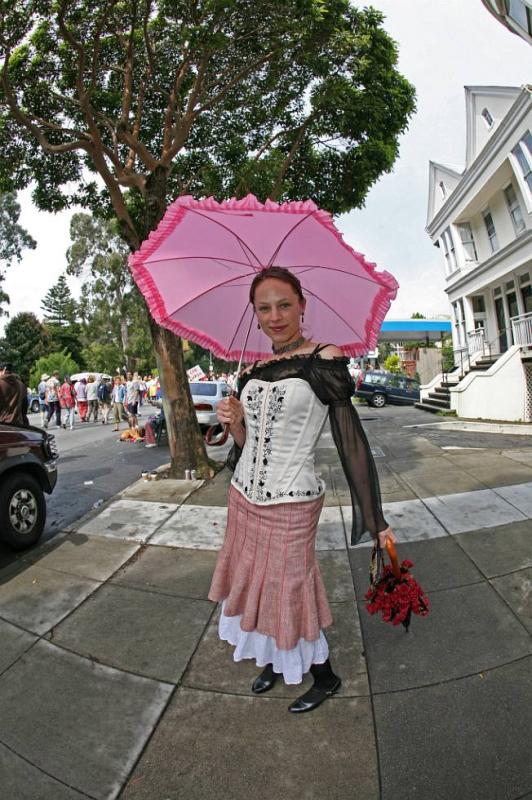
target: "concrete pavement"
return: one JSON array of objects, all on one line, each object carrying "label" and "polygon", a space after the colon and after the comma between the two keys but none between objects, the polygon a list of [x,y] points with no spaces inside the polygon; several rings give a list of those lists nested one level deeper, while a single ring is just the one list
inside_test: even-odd
[{"label": "concrete pavement", "polygon": [[348,492],[329,431],[322,438],[316,461],[329,488],[316,542],[335,622],[328,632],[333,662],[344,683],[339,694],[311,714],[294,718],[285,709],[303,688],[279,684],[265,696],[254,697],[249,688],[258,668],[251,662],[232,663],[230,647],[216,638],[217,610],[206,598],[217,551],[223,536],[228,473],[225,469],[211,482],[138,481],[88,518],[0,571],[0,784],[5,800],[51,800],[124,797],[129,800],[277,798],[391,800],[400,794],[421,800],[514,800],[532,795],[532,769],[529,755],[532,720],[532,449],[527,441],[475,434],[476,445],[463,447],[464,434],[447,433],[446,444],[422,429],[403,426],[427,420],[422,411],[385,409],[385,413],[361,412],[379,470],[386,516],[398,534],[400,555],[415,562],[414,573],[431,598],[430,616],[414,618],[408,635],[367,614],[364,608],[369,552],[367,543],[350,548]]}]

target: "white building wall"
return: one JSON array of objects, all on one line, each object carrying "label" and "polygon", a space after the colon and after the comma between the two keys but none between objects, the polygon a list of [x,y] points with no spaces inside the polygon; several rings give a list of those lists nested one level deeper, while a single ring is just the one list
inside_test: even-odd
[{"label": "white building wall", "polygon": [[458,417],[469,419],[486,419],[510,421],[526,421],[526,379],[519,346],[512,346],[487,372],[471,372],[460,382],[459,386],[450,390],[451,409],[456,411]]}]

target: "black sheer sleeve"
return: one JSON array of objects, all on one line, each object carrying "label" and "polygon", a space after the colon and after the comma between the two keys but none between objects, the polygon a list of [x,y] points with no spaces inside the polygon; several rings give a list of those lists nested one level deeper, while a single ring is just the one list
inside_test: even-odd
[{"label": "black sheer sleeve", "polygon": [[314,391],[322,402],[329,406],[329,417],[333,436],[351,493],[353,519],[352,523],[351,544],[357,544],[367,530],[375,540],[378,532],[385,530],[388,526],[382,511],[379,481],[376,467],[367,438],[363,429],[357,412],[351,401],[354,385],[347,368],[347,359],[338,357],[334,359],[313,358],[309,367],[309,381]]},{"label": "black sheer sleeve", "polygon": [[[225,464],[233,473],[241,455],[243,448],[239,447],[233,440],[233,444],[226,458]],[[250,376],[249,372],[245,372],[240,374],[237,385],[237,389],[235,392],[235,396],[240,400],[241,393]]]}]

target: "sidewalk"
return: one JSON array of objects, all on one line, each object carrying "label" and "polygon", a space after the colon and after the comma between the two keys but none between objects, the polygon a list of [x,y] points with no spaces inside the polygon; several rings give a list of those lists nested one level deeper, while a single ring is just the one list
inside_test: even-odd
[{"label": "sidewalk", "polygon": [[382,417],[374,434],[369,418],[365,424],[379,470],[386,517],[398,535],[400,555],[415,562],[414,574],[429,594],[432,609],[427,619],[414,618],[408,635],[366,614],[362,600],[367,587],[368,543],[349,548],[349,496],[330,433],[323,434],[317,460],[328,489],[316,543],[335,622],[328,632],[333,664],[344,681],[340,693],[311,714],[294,717],[285,709],[303,688],[279,684],[265,696],[254,697],[249,688],[258,668],[251,662],[232,663],[230,646],[217,640],[217,609],[205,599],[223,531],[229,472],[224,470],[210,483],[175,481],[137,482],[93,516],[0,572],[0,796],[9,800],[56,800],[123,797],[129,800],[228,800],[293,798],[297,800],[395,800],[399,796],[424,800],[512,800],[532,796],[530,733],[532,726],[532,449],[442,450],[416,429],[405,430]]}]

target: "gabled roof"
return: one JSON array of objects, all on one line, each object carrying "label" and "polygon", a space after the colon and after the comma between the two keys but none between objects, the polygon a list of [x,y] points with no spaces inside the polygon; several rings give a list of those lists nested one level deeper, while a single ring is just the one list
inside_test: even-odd
[{"label": "gabled roof", "polygon": [[434,216],[445,201],[439,191],[440,182],[443,181],[447,190],[447,194],[451,193],[460,180],[462,173],[455,168],[438,162],[429,161],[429,188],[427,218],[428,225]]},{"label": "gabled roof", "polygon": [[[486,143],[510,109],[520,92],[520,87],[492,86],[465,86],[466,124],[466,169],[470,166]],[[484,108],[488,109],[494,119],[494,123],[491,129],[488,129],[481,115]]]}]

